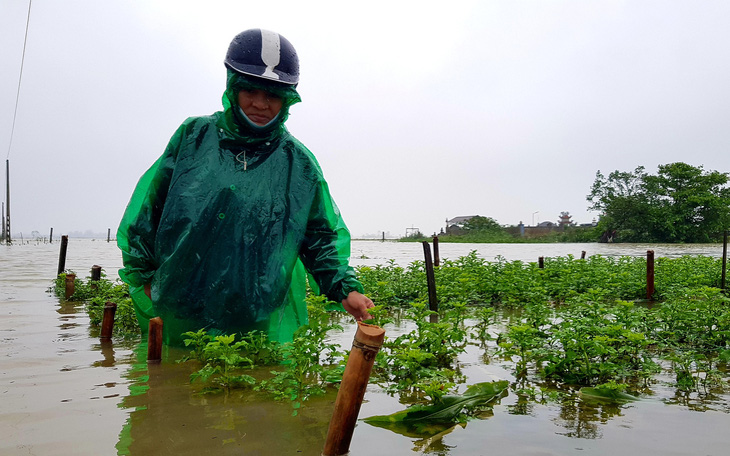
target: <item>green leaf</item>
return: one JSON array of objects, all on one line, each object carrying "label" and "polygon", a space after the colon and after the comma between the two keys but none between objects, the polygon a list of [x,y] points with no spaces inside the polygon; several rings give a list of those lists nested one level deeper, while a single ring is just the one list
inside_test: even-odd
[{"label": "green leaf", "polygon": [[486,406],[492,401],[505,395],[509,383],[505,380],[495,382],[486,382],[470,385],[462,395],[444,395],[439,403],[430,405],[416,405],[390,415],[378,415],[362,419],[367,423],[378,427],[382,427],[404,435],[413,436],[433,435],[442,431],[456,423],[461,422],[471,413],[479,411],[482,407]]},{"label": "green leaf", "polygon": [[638,397],[610,388],[602,388],[582,387],[579,392],[583,397],[591,399],[615,401],[619,402],[638,401]]}]

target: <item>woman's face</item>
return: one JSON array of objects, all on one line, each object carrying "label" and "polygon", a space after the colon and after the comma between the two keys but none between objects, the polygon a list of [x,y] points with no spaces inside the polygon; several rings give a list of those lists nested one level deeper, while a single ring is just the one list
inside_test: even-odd
[{"label": "woman's face", "polygon": [[248,90],[244,89],[238,93],[238,103],[240,107],[249,119],[255,124],[259,126],[264,126],[274,119],[280,111],[283,105],[282,99],[272,93],[257,89]]}]

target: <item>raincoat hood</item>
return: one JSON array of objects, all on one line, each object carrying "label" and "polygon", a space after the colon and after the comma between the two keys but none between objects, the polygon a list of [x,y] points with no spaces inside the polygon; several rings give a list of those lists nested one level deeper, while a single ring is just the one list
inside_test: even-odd
[{"label": "raincoat hood", "polygon": [[[251,148],[270,145],[276,143],[284,136],[289,135],[284,125],[289,115],[289,106],[301,101],[295,85],[286,85],[238,73],[228,68],[226,89],[222,98],[222,102],[224,109],[224,123],[218,127],[225,129],[229,134],[232,140],[240,146]],[[275,118],[265,126],[257,126],[247,118],[238,104],[238,93],[242,90],[261,90],[272,93],[280,98],[283,102],[281,110]]]}]

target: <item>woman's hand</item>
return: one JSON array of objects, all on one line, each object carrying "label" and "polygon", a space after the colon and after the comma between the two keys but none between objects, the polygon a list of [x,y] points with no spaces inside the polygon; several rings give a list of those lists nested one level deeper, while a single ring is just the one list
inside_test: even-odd
[{"label": "woman's hand", "polygon": [[343,308],[349,313],[358,321],[372,318],[367,309],[374,307],[373,302],[366,296],[356,291],[352,291],[348,295],[342,302]]}]

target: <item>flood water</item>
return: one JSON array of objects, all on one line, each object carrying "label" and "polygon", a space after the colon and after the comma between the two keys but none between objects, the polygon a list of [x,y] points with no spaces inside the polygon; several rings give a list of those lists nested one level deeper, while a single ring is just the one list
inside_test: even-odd
[{"label": "flood water", "polygon": [[[0,455],[191,455],[208,454],[284,455],[289,454],[320,455],[336,393],[308,402],[298,416],[291,416],[291,406],[247,392],[209,395],[198,394],[200,387],[189,382],[190,364],[173,362],[186,354],[184,350],[165,349],[162,365],[146,365],[146,348],[137,340],[116,340],[102,345],[82,306],[64,302],[46,292],[58,268],[59,242],[0,246]],[[512,392],[496,405],[490,418],[471,421],[434,440],[406,437],[360,422],[354,432],[350,455],[436,454],[441,455],[726,455],[730,440],[724,430],[730,426],[729,397],[721,396],[701,401],[694,395],[678,395],[668,382],[651,387],[654,395],[628,405],[584,404],[576,397],[544,405],[520,403]],[[649,248],[659,257],[703,254],[718,257],[723,253],[720,245],[687,246],[599,244],[440,244],[440,258],[457,258],[474,250],[489,261],[500,255],[508,260],[536,261],[539,256],[592,255],[644,255]],[[94,264],[101,265],[109,278],[115,279],[122,260],[114,244],[104,240],[70,239],[65,267],[85,278]],[[424,258],[421,243],[354,241],[353,265],[383,264],[392,259],[402,265]],[[481,349],[473,346],[459,359],[470,383],[514,378],[508,369],[497,362],[484,364]],[[405,407],[373,384],[369,387],[359,417],[392,413]],[[349,349],[356,326],[346,321],[344,332],[334,336],[343,347]],[[386,327],[390,337],[400,329]]]}]

